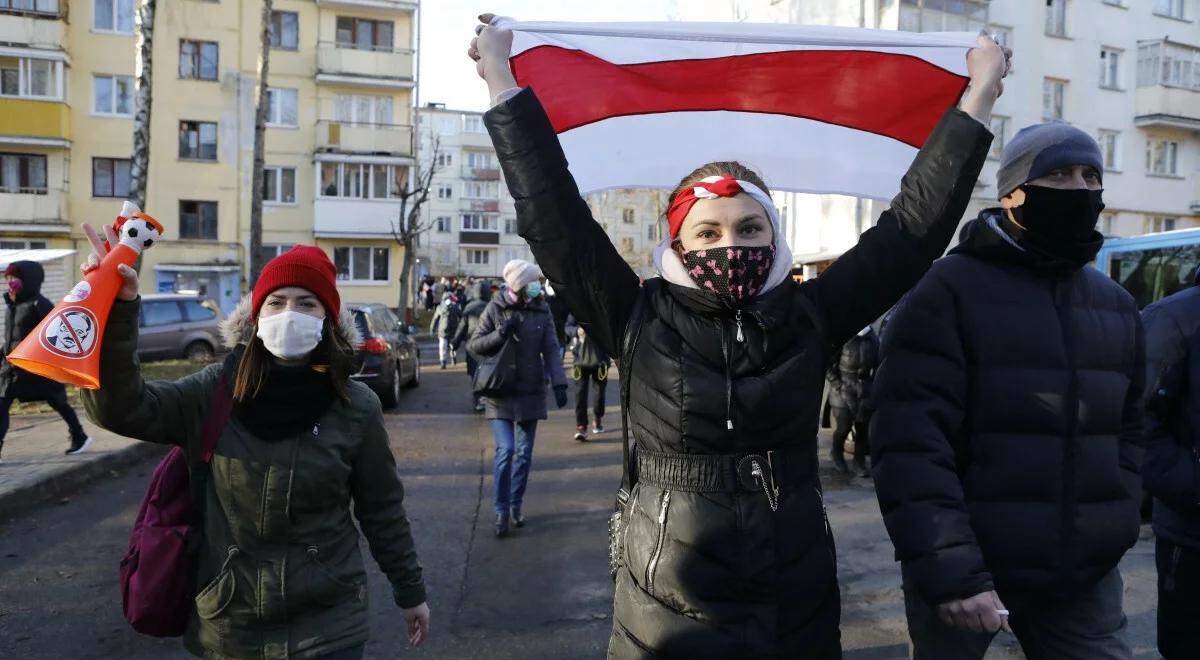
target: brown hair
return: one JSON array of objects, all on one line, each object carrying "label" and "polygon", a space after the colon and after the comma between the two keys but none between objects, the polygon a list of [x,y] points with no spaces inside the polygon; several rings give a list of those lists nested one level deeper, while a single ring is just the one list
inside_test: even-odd
[{"label": "brown hair", "polygon": [[730,175],[737,179],[749,182],[757,186],[769,195],[771,191],[759,175],[753,170],[737,161],[716,161],[703,165],[684,177],[670,195],[667,202],[667,209],[673,204],[677,196],[684,190],[694,185],[702,179],[712,176]]},{"label": "brown hair", "polygon": [[[311,355],[309,366],[314,370],[328,374],[334,391],[343,402],[349,403],[349,376],[355,349],[341,334],[333,317],[327,314],[323,322],[322,339]],[[242,404],[258,396],[265,384],[270,366],[274,358],[266,348],[261,339],[254,335],[239,360],[233,386],[233,401]]]}]

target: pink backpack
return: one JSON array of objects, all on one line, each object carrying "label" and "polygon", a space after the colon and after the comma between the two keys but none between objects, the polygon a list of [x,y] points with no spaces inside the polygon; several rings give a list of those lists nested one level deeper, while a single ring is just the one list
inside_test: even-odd
[{"label": "pink backpack", "polygon": [[143,634],[159,637],[178,637],[185,631],[194,603],[196,588],[196,559],[203,534],[203,506],[209,466],[218,439],[229,418],[233,400],[226,378],[222,373],[209,403],[209,412],[203,427],[200,462],[194,473],[197,478],[194,489],[185,452],[180,446],[173,447],[156,468],[131,533],[128,551],[120,565],[120,577],[124,615],[133,628]]}]

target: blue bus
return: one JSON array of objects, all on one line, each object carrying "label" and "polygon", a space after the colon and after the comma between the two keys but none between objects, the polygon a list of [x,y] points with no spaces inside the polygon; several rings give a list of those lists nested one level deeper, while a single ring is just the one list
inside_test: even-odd
[{"label": "blue bus", "polygon": [[1095,267],[1110,277],[1133,295],[1140,309],[1156,301],[1193,285],[1197,269],[1200,265],[1200,229],[1185,229],[1127,238],[1108,239],[1096,257]]}]

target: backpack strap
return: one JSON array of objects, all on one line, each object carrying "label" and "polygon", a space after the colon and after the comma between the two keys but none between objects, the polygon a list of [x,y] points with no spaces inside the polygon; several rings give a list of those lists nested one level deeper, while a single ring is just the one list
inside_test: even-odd
[{"label": "backpack strap", "polygon": [[650,303],[647,299],[650,294],[648,282],[636,299],[623,339],[620,363],[620,386],[622,413],[622,427],[623,471],[620,489],[618,495],[618,506],[622,506],[628,499],[636,482],[635,451],[630,442],[630,424],[629,415],[632,365],[638,342],[645,323],[645,308]]},{"label": "backpack strap", "polygon": [[203,525],[206,500],[206,493],[211,460],[215,452],[216,444],[230,417],[232,408],[232,393],[223,368],[209,400],[208,411],[202,427],[200,452],[195,463],[190,466],[189,473],[193,507],[197,525]]}]

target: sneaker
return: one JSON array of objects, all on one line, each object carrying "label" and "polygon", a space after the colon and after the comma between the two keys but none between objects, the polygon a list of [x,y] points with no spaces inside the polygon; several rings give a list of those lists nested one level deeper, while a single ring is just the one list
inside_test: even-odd
[{"label": "sneaker", "polygon": [[592,432],[594,434],[604,434],[605,430],[600,420],[596,420],[593,427]]},{"label": "sneaker", "polygon": [[586,441],[586,426],[578,426],[575,434],[574,439],[578,441]]},{"label": "sneaker", "polygon": [[486,407],[481,403],[476,403],[473,409],[475,413],[481,414],[486,412]]},{"label": "sneaker", "polygon": [[522,528],[526,525],[526,521],[520,509],[513,509],[511,515],[512,523],[513,527],[518,528]]},{"label": "sneaker", "polygon": [[65,455],[75,455],[83,452],[92,444],[93,440],[90,436],[84,436],[81,438],[77,437],[71,439],[71,444],[68,450],[64,451]]},{"label": "sneaker", "polygon": [[446,370],[447,368],[447,366],[445,362],[441,362],[440,366],[440,370]]},{"label": "sneaker", "polygon": [[842,454],[833,454],[831,457],[834,465],[837,471],[843,474],[849,474],[850,472],[849,468]]}]

